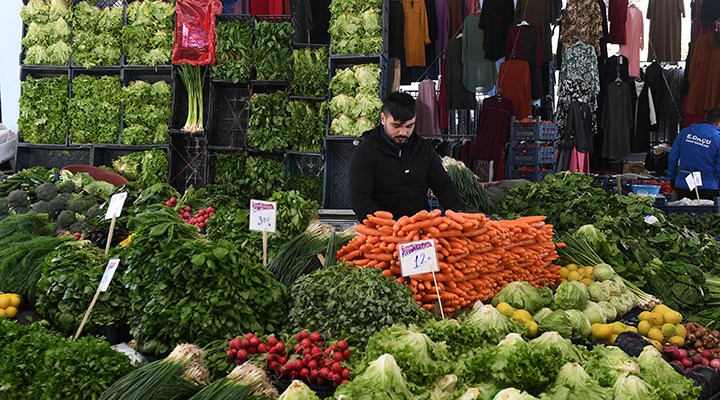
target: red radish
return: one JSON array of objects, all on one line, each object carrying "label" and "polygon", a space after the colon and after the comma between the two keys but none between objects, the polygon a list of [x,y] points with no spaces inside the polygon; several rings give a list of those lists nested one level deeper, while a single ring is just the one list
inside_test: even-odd
[{"label": "red radish", "polygon": [[309,369],[305,368],[304,368],[300,370],[300,376],[303,377],[308,377],[309,373],[310,373]]},{"label": "red radish", "polygon": [[257,347],[260,342],[258,338],[256,337],[251,337],[253,338],[249,338],[250,344],[252,346]]},{"label": "red radish", "polygon": [[297,353],[301,351],[302,347],[299,343],[294,346],[294,351]]},{"label": "red radish", "polygon": [[693,361],[687,358],[683,359],[682,358],[681,362],[683,366],[683,367],[688,368],[692,367],[694,365]]},{"label": "red radish", "polygon": [[240,365],[244,363],[246,361],[243,359],[238,358],[233,362],[237,365]]},{"label": "red radish", "polygon": [[241,343],[241,347],[244,348],[246,348],[250,346],[250,343],[248,339],[243,339]]},{"label": "red radish", "polygon": [[705,358],[709,359],[709,360],[713,358],[713,355],[711,351],[709,350],[704,350],[699,354],[701,354],[703,358]]},{"label": "red radish", "polygon": [[231,349],[235,349],[236,350],[240,348],[242,343],[241,339],[237,338],[235,338],[231,340],[229,344]]},{"label": "red radish", "polygon": [[349,379],[350,373],[351,373],[349,369],[345,368],[344,368],[341,373],[342,378],[345,379]]},{"label": "red radish", "polygon": [[341,373],[343,369],[342,365],[338,362],[335,363],[331,365],[333,366],[331,368],[332,372],[337,374]]},{"label": "red radish", "polygon": [[227,354],[227,357],[231,358],[235,358],[237,354],[237,349],[232,349],[232,348],[228,350],[226,354]]},{"label": "red radish", "polygon": [[324,367],[320,369],[320,376],[323,377],[329,377],[327,376],[331,373],[329,368],[325,367]]},{"label": "red radish", "polygon": [[280,353],[284,352],[285,350],[285,344],[282,342],[278,342],[275,346],[277,352]]},{"label": "red radish", "polygon": [[720,367],[720,359],[714,358],[716,359],[712,359],[709,363],[709,366],[716,369]]},{"label": "red radish", "polygon": [[311,346],[312,344],[311,340],[307,338],[304,338],[300,343],[303,347],[307,348]]},{"label": "red radish", "polygon": [[344,349],[342,353],[345,358],[349,358],[351,354],[350,350],[348,349]]},{"label": "red radish", "polygon": [[250,333],[246,333],[245,336],[246,339],[250,339],[256,336],[253,333],[249,332]]},{"label": "red radish", "polygon": [[236,354],[236,357],[239,359],[243,359],[243,360],[247,359],[248,355],[248,351],[244,349],[239,349]]},{"label": "red radish", "polygon": [[177,214],[179,218],[183,219],[184,217],[185,216],[181,213],[179,213]]},{"label": "red radish", "polygon": [[323,347],[324,343],[323,341],[317,341],[316,344],[319,347]]},{"label": "red radish", "polygon": [[272,336],[268,338],[267,342],[268,346],[273,347],[277,345],[278,344],[278,340],[276,337]]},{"label": "red radish", "polygon": [[214,212],[216,210],[211,206],[207,208],[210,212]]},{"label": "red radish", "polygon": [[274,361],[270,363],[269,366],[270,369],[276,371],[280,368],[280,364],[278,362]]},{"label": "red radish", "polygon": [[308,332],[306,330],[302,330],[304,331],[299,332],[300,338],[299,340],[302,340],[308,338],[309,336]]},{"label": "red radish", "polygon": [[310,381],[316,381],[318,377],[319,372],[315,370],[311,370],[310,373],[309,377]]},{"label": "red radish", "polygon": [[338,347],[339,347],[343,350],[348,349],[348,342],[344,340],[341,340],[337,342]]},{"label": "red radish", "polygon": [[252,354],[256,354],[257,352],[257,348],[253,346],[251,346],[247,348],[248,353]]},{"label": "red radish", "polygon": [[348,381],[347,379],[343,379],[340,383],[340,385],[346,384]]},{"label": "red radish", "polygon": [[710,361],[706,358],[702,358],[702,362],[701,360],[702,365],[707,366],[709,366]]},{"label": "red radish", "polygon": [[278,361],[281,365],[285,365],[288,361],[287,357],[283,356],[279,357]]},{"label": "red radish", "polygon": [[326,350],[325,348],[324,355],[327,356],[328,356],[328,357],[332,355],[333,350],[331,348],[327,348]]},{"label": "red radish", "polygon": [[266,353],[268,349],[268,346],[264,343],[260,343],[257,345],[257,349],[259,353]]},{"label": "red radish", "polygon": [[267,361],[270,362],[277,361],[279,360],[279,356],[275,354],[269,354],[267,357]]},{"label": "red radish", "polygon": [[679,358],[678,359],[680,360],[688,358],[688,351],[684,349],[678,349]]},{"label": "red radish", "polygon": [[335,352],[334,354],[333,352],[332,359],[334,361],[341,361],[345,358],[343,354],[344,353],[339,352]]},{"label": "red radish", "polygon": [[321,339],[321,335],[317,332],[312,332],[314,333],[310,334],[309,338],[312,342],[316,342],[320,340]]},{"label": "red radish", "polygon": [[700,353],[696,353],[691,359],[694,364],[698,365],[702,363],[703,358],[701,354]]},{"label": "red radish", "polygon": [[332,381],[336,382],[340,382],[342,379],[341,375],[336,373],[335,372],[332,376]]},{"label": "red radish", "polygon": [[312,370],[313,370],[317,369],[318,365],[318,362],[315,360],[310,360],[308,363],[308,367]]},{"label": "red radish", "polygon": [[316,384],[320,386],[324,385],[325,381],[322,376],[318,376],[316,380]]}]

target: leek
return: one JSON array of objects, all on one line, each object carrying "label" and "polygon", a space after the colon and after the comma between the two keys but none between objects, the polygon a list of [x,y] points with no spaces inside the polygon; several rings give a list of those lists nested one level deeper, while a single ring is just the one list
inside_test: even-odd
[{"label": "leek", "polygon": [[249,362],[236,367],[225,377],[218,380],[207,386],[189,399],[192,400],[229,400],[252,399],[275,398],[279,397],[277,391],[269,381],[265,371]]},{"label": "leek", "polygon": [[203,123],[203,116],[204,112],[203,105],[203,95],[204,75],[201,71],[201,66],[192,66],[188,64],[181,64],[177,69],[186,88],[188,96],[188,115],[185,125],[182,130],[190,133],[201,132],[204,130]]}]

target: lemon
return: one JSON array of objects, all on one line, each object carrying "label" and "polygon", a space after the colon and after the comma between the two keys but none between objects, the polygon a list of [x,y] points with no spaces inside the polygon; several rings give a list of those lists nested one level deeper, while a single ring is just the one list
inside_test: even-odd
[{"label": "lemon", "polygon": [[536,322],[532,320],[525,323],[525,328],[526,334],[529,338],[533,338],[537,336],[539,327],[537,323],[538,322]]},{"label": "lemon", "polygon": [[567,278],[568,275],[570,271],[565,267],[562,267],[559,272],[560,275],[563,279]]},{"label": "lemon", "polygon": [[665,313],[664,314],[664,318],[665,322],[672,324],[679,324],[682,320],[682,314],[676,311],[672,310],[669,311]]},{"label": "lemon", "polygon": [[659,313],[660,312],[653,311],[649,320],[650,324],[654,326],[661,326],[665,322],[664,319],[663,314]]},{"label": "lemon", "polygon": [[10,305],[17,308],[20,305],[21,299],[20,295],[16,294],[10,294]]},{"label": "lemon", "polygon": [[676,335],[681,337],[684,338],[687,336],[687,332],[685,327],[681,324],[677,324],[675,325],[676,331]]},{"label": "lemon", "polygon": [[652,327],[650,323],[647,321],[640,321],[637,327],[637,330],[641,335],[646,336]]},{"label": "lemon", "polygon": [[497,310],[502,314],[509,317],[512,315],[515,310],[512,306],[505,302],[500,302],[496,307]]},{"label": "lemon", "polygon": [[617,321],[610,324],[612,326],[612,330],[613,334],[619,334],[624,332],[627,330],[625,325],[621,322]]},{"label": "lemon", "polygon": [[651,339],[656,341],[661,342],[664,340],[664,336],[660,329],[655,328],[651,328],[647,333],[647,337]]},{"label": "lemon", "polygon": [[639,314],[638,319],[640,321],[649,321],[652,314],[648,311],[643,311]]},{"label": "lemon", "polygon": [[572,263],[567,265],[566,264],[566,268],[570,271],[576,271],[578,270],[578,266],[575,264]]},{"label": "lemon", "polygon": [[596,338],[609,340],[613,334],[613,331],[611,326],[607,324],[595,324],[591,326],[592,333]]},{"label": "lemon", "polygon": [[594,269],[592,266],[589,266],[585,267],[585,275],[592,278]]},{"label": "lemon", "polygon": [[593,282],[592,278],[587,277],[582,279],[581,278],[581,283],[585,285],[586,286],[590,285]]},{"label": "lemon", "polygon": [[17,313],[17,308],[10,306],[4,310],[5,312],[5,316],[6,318],[11,319],[15,317]]},{"label": "lemon", "polygon": [[668,312],[668,311],[672,311],[669,307],[663,304],[658,304],[658,305],[654,307],[652,311],[653,313],[658,312],[656,313],[664,314]]},{"label": "lemon", "polygon": [[661,328],[661,332],[662,332],[664,336],[668,338],[676,335],[677,333],[675,325],[669,323],[665,323]]},{"label": "lemon", "polygon": [[527,311],[522,309],[518,309],[513,312],[511,316],[512,319],[517,322],[528,322],[533,320],[531,314]]},{"label": "lemon", "polygon": [[685,341],[683,337],[677,336],[673,336],[668,339],[668,341],[669,343],[676,346],[681,347],[685,345]]},{"label": "lemon", "polygon": [[586,276],[585,267],[579,267],[577,270],[577,271],[580,275],[581,276]]},{"label": "lemon", "polygon": [[0,295],[0,309],[6,309],[9,305],[10,307],[10,298],[8,294],[4,294]]},{"label": "lemon", "polygon": [[4,309],[0,309],[0,319],[4,319],[6,316],[6,310]]},{"label": "lemon", "polygon": [[568,278],[566,278],[570,281],[576,281],[580,279],[580,275],[575,269],[568,274]]},{"label": "lemon", "polygon": [[658,342],[660,341],[652,340],[651,338],[650,342],[658,351],[662,351],[663,348],[662,343]]}]

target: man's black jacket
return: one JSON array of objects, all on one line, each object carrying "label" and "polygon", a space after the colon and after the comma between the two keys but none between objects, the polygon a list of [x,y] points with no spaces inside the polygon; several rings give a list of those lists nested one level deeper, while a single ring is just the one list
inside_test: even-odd
[{"label": "man's black jacket", "polygon": [[361,142],[354,151],[351,159],[349,176],[350,182],[351,205],[358,219],[362,221],[367,215],[379,210],[390,211],[396,219],[403,215],[411,216],[420,211],[428,208],[427,191],[430,187],[444,208],[461,211],[464,205],[462,198],[456,187],[443,168],[440,158],[430,143],[415,133],[411,136],[409,145],[402,148],[395,148],[387,138],[383,139],[381,135],[385,135],[383,127],[379,125],[374,129],[364,133]]}]

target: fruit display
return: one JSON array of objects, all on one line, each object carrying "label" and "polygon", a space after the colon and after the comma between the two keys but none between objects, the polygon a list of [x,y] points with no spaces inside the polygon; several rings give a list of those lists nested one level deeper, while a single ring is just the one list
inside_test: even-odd
[{"label": "fruit display", "polygon": [[638,317],[638,324],[637,329],[640,334],[652,340],[665,344],[677,345],[681,347],[685,345],[685,340],[687,333],[686,327],[682,323],[682,315],[678,312],[669,308],[666,305],[660,304],[651,311],[642,311]]},{"label": "fruit display", "polygon": [[21,296],[17,294],[7,293],[0,293],[0,318],[11,319],[15,318],[17,314],[19,306],[21,302]]}]

